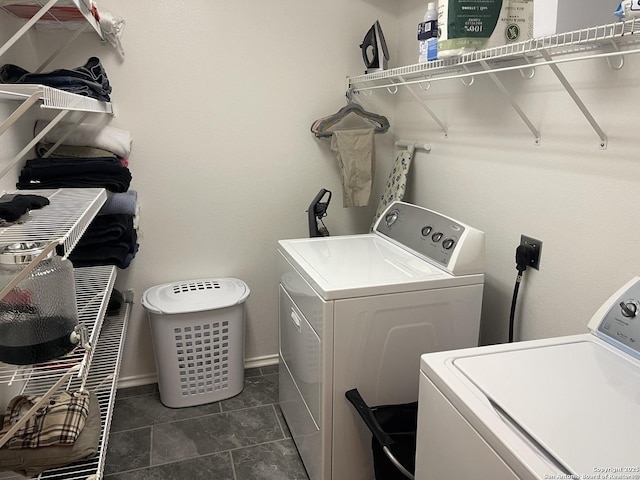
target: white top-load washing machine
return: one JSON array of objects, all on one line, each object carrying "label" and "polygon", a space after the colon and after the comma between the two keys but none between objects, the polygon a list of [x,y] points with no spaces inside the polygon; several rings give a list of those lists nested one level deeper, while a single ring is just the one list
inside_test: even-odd
[{"label": "white top-load washing machine", "polygon": [[468,479],[472,478],[497,480],[518,479],[640,479],[640,449],[637,442],[640,426],[640,277],[636,277],[613,294],[594,315],[588,325],[590,333],[547,339],[422,355],[416,457],[416,480]]},{"label": "white top-load washing machine", "polygon": [[484,234],[467,225],[421,207],[396,201],[383,214],[370,234],[279,241],[279,330],[280,342],[279,391],[281,408],[311,480],[370,480],[374,477],[371,447],[371,434],[345,396],[346,391],[356,387],[369,405],[397,404],[417,401],[420,354],[478,345],[483,286]]}]

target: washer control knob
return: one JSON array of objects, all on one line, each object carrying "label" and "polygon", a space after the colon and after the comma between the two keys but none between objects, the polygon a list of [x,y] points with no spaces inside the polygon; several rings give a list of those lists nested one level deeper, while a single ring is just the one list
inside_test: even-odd
[{"label": "washer control knob", "polygon": [[439,232],[435,233],[431,237],[434,242],[438,242],[442,239],[443,235],[443,233]]},{"label": "washer control knob", "polygon": [[388,227],[389,227],[395,223],[398,218],[399,214],[399,210],[394,210],[390,212],[385,216],[385,222]]},{"label": "washer control knob", "polygon": [[443,240],[443,245],[444,249],[448,250],[452,248],[454,246],[455,242],[455,240],[450,238]]},{"label": "washer control knob", "polygon": [[626,317],[632,318],[636,316],[638,312],[638,302],[631,300],[627,300],[629,301],[624,301],[619,304],[623,316]]},{"label": "washer control knob", "polygon": [[422,236],[426,237],[427,236],[430,234],[433,229],[433,227],[431,226],[424,226],[421,231]]}]

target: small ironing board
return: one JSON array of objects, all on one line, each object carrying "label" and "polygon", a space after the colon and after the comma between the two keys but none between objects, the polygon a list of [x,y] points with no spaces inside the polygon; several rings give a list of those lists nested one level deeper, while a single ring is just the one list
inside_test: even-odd
[{"label": "small ironing board", "polygon": [[398,150],[388,179],[382,194],[374,217],[370,229],[372,232],[376,222],[382,213],[391,202],[403,200],[406,189],[408,175],[413,157],[414,149],[411,145],[406,149]]}]

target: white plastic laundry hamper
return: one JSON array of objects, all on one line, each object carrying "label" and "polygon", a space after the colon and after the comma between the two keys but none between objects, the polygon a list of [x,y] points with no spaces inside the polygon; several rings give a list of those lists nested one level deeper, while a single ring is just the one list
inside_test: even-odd
[{"label": "white plastic laundry hamper", "polygon": [[245,302],[250,292],[248,286],[240,280],[232,278],[204,279],[170,283],[149,288],[144,293],[142,303],[148,313],[155,353],[160,397],[163,404],[174,408],[198,405],[222,400],[239,394],[243,390],[244,376],[244,356]]}]

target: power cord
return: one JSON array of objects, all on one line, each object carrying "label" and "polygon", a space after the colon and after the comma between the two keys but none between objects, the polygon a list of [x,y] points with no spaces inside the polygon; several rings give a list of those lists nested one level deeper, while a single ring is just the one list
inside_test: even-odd
[{"label": "power cord", "polygon": [[523,272],[526,270],[532,259],[535,252],[535,250],[533,246],[526,244],[522,244],[517,247],[515,256],[516,264],[516,268],[518,272],[514,289],[510,313],[509,326],[508,342],[513,343],[515,316],[517,298],[522,277]]}]

